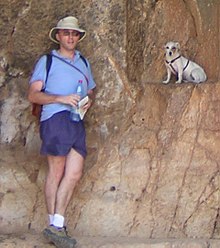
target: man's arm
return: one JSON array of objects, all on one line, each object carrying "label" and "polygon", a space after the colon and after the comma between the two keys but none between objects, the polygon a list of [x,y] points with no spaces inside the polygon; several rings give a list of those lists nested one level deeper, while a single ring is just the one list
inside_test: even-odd
[{"label": "man's arm", "polygon": [[53,95],[47,94],[41,91],[43,83],[41,82],[43,81],[35,81],[30,85],[28,93],[28,100],[33,103],[36,103],[42,105],[46,104],[57,103],[68,104],[72,106],[77,106],[77,104],[80,99],[80,97],[79,96],[75,94],[67,95],[68,96]]},{"label": "man's arm", "polygon": [[92,103],[93,102],[95,101],[95,89],[92,89],[88,91],[88,96]]},{"label": "man's arm", "polygon": [[95,97],[95,91],[96,90],[92,89],[90,90],[89,90],[87,94],[89,98],[89,101],[82,107],[84,110],[88,110],[92,105],[94,103]]}]

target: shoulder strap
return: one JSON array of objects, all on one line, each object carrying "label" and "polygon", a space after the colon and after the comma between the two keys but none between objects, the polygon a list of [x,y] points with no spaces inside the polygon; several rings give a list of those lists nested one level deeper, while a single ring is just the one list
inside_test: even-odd
[{"label": "shoulder strap", "polygon": [[[46,75],[45,84],[47,81],[48,77],[52,62],[52,57],[54,57],[50,54],[46,54]],[[88,66],[88,65],[87,61],[84,56],[80,54],[80,57],[85,64],[87,68]]]},{"label": "shoulder strap", "polygon": [[48,79],[49,72],[51,67],[52,61],[52,55],[50,54],[46,54],[46,75],[44,89],[43,87],[41,91],[44,92],[45,88],[46,88],[46,84]]},{"label": "shoulder strap", "polygon": [[46,84],[48,77],[52,62],[52,55],[50,54],[46,54],[46,74],[45,85],[46,87]]},{"label": "shoulder strap", "polygon": [[85,73],[75,66],[71,64],[65,60],[53,54],[54,55],[50,55],[62,61],[68,65],[72,67],[79,72],[84,76],[88,86],[89,82],[89,81],[86,75],[85,74]]},{"label": "shoulder strap", "polygon": [[80,57],[85,64],[87,68],[88,66],[87,61],[84,56],[80,54]]}]

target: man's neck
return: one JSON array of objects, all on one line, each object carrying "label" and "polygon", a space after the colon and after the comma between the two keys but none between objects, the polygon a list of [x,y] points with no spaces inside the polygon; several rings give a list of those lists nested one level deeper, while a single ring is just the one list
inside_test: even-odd
[{"label": "man's neck", "polygon": [[75,50],[68,51],[63,49],[59,49],[58,52],[61,56],[68,58],[73,59],[75,54]]}]

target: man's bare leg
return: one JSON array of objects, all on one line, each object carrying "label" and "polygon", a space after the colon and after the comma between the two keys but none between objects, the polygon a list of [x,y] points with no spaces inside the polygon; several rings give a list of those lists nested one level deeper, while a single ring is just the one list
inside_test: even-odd
[{"label": "man's bare leg", "polygon": [[66,158],[66,163],[64,173],[57,192],[56,198],[55,213],[57,213],[63,216],[64,216],[65,212],[70,201],[75,187],[77,183],[80,179],[82,175],[83,166],[84,162],[84,158],[77,152],[73,149],[72,148]]},{"label": "man's bare leg", "polygon": [[[44,229],[43,233],[46,238],[53,243],[58,247],[67,248],[71,248],[75,247],[76,240],[68,237],[65,228],[57,228],[56,221],[57,215],[59,215],[59,218],[64,216],[67,207],[69,203],[74,189],[77,183],[81,177],[83,168],[84,158],[78,153],[74,150],[72,148],[67,157],[57,157],[49,156],[48,158],[49,168],[47,184],[45,184],[49,187],[45,187],[50,198],[47,199],[48,209],[54,209],[51,213],[55,214],[54,221],[52,226]],[[51,181],[55,187],[55,190],[52,190],[48,185]],[[56,180],[52,180],[50,176],[55,175]],[[55,163],[56,167],[51,168]],[[60,221],[57,222],[60,224]]]},{"label": "man's bare leg", "polygon": [[53,215],[54,215],[55,211],[55,207],[56,199],[57,192],[59,185],[64,173],[65,167],[66,158],[63,156],[52,156],[48,155],[47,157],[48,163],[48,173],[46,178],[45,187],[45,197],[48,214]]}]

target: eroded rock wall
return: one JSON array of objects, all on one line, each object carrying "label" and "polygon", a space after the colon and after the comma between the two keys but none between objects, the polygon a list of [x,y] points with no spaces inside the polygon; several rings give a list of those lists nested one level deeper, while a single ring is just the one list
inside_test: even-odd
[{"label": "eroded rock wall", "polygon": [[106,144],[101,150],[96,165],[86,173],[84,178],[78,189],[80,193],[82,206],[78,201],[73,203],[69,212],[69,217],[74,211],[75,219],[71,218],[75,231],[85,234],[97,235],[99,233],[115,236],[134,236],[155,238],[176,237],[182,238],[191,237],[219,237],[219,151],[219,132],[214,128],[219,126],[219,83],[211,85],[207,84],[196,87],[192,86],[168,87],[151,85],[147,85],[133,116],[131,125],[120,133],[120,137],[111,139],[111,143]]},{"label": "eroded rock wall", "polygon": [[[85,166],[84,175],[75,192],[67,213],[67,219],[70,232],[80,235],[113,236],[128,236],[158,238],[178,238],[193,237],[220,238],[219,202],[219,129],[220,53],[219,46],[220,4],[218,0],[201,1],[166,0],[130,1],[83,1],[79,2],[65,1],[8,1],[0,4],[1,9],[0,20],[1,29],[0,54],[1,144],[0,181],[0,212],[1,232],[14,232],[31,228],[40,231],[46,222],[43,188],[46,169],[46,160],[38,155],[40,144],[37,121],[30,115],[31,107],[26,98],[29,77],[37,57],[55,47],[48,39],[48,30],[56,25],[57,19],[68,14],[77,15],[82,26],[88,31],[88,37],[78,46],[90,60],[97,85],[97,101],[86,117],[88,148],[89,153]],[[208,82],[198,85],[186,84],[176,85],[172,82],[168,85],[160,84],[166,72],[163,62],[163,45],[169,40],[176,40],[180,42],[183,54],[203,66],[208,74]]]}]

